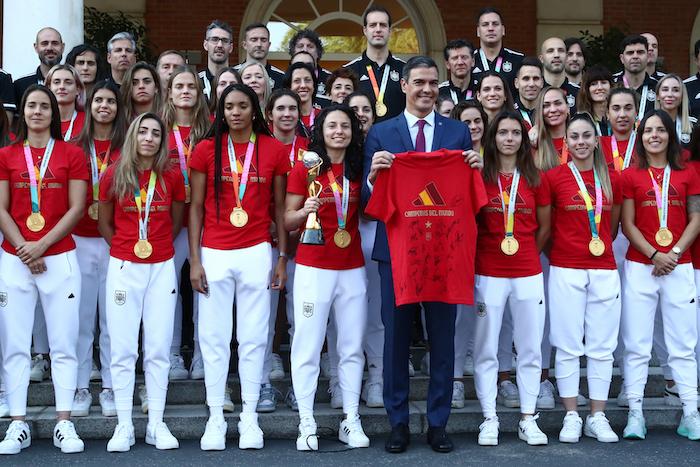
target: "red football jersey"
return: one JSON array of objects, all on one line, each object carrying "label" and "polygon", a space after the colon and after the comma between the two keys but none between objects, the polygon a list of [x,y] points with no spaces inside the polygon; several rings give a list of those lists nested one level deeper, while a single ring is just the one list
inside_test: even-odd
[{"label": "red football jersey", "polygon": [[[689,249],[691,254],[694,269],[700,269],[700,235],[698,237]],[[699,181],[700,179],[700,161],[688,161],[688,167],[694,170],[698,176]]]},{"label": "red football jersey", "polygon": [[[576,269],[616,269],[612,246],[612,236],[611,215],[612,205],[622,205],[622,190],[618,174],[610,170],[612,200],[608,199],[603,192],[603,201],[599,235],[605,246],[604,254],[598,257],[591,255],[588,245],[592,237],[588,214],[583,197],[579,194],[579,187],[568,165],[562,165],[546,172],[543,186],[544,196],[543,202],[552,206],[552,226],[550,264],[554,266]],[[593,170],[579,172],[591,198],[591,202],[595,205],[595,187]]]},{"label": "red football jersey", "polygon": [[[202,246],[210,248],[224,250],[244,248],[271,241],[270,228],[271,221],[270,206],[273,196],[273,177],[284,176],[290,171],[289,154],[282,143],[271,137],[264,135],[258,135],[256,145],[250,166],[248,185],[241,204],[249,217],[248,223],[242,228],[234,227],[230,222],[229,217],[236,204],[234,196],[232,172],[227,151],[227,134],[222,139],[221,165],[222,169],[218,217],[215,195],[214,179],[215,175],[214,144],[213,138],[207,139],[198,143],[190,159],[190,169],[207,175],[207,184],[204,205],[204,218]],[[238,173],[241,175],[248,143],[234,144],[234,148],[238,162]]]},{"label": "red football jersey", "polygon": [[[185,201],[185,193],[181,173],[176,168],[172,168],[159,177],[156,182],[148,222],[148,240],[153,247],[153,253],[147,259],[140,259],[135,255],[133,250],[134,246],[139,239],[139,215],[133,192],[125,199],[119,199],[112,191],[114,173],[116,165],[112,165],[107,170],[100,184],[100,202],[114,202],[114,226],[115,230],[110,249],[110,256],[122,260],[140,263],[157,263],[165,261],[174,256],[171,209],[172,201]],[[141,188],[142,208],[145,209],[145,202],[151,171],[147,170],[139,174],[139,183]]]},{"label": "red football jersey", "polygon": [[[42,182],[40,197],[40,211],[46,222],[45,227],[39,232],[31,232],[26,225],[26,221],[31,213],[30,181],[24,154],[22,141],[0,149],[0,180],[9,180],[10,188],[9,212],[25,240],[36,241],[42,238],[56,225],[69,209],[69,180],[88,180],[89,176],[82,151],[73,145],[57,140]],[[76,247],[70,234],[48,247],[43,256],[50,256],[72,250]],[[45,152],[45,148],[30,148],[34,164],[38,167]],[[15,254],[15,249],[6,238],[1,247],[9,253]]]},{"label": "red football jersey", "polygon": [[[627,168],[623,173],[623,199],[633,199],[635,204],[635,224],[648,242],[657,250],[665,253],[669,252],[675,243],[681,236],[688,224],[686,202],[688,196],[700,194],[700,180],[696,171],[692,168],[687,167],[682,170],[671,170],[670,185],[668,191],[669,204],[668,209],[668,229],[672,232],[674,240],[670,245],[663,247],[657,244],[655,238],[656,233],[659,229],[659,219],[655,194],[648,170],[635,167]],[[626,259],[645,264],[652,264],[651,260],[644,254],[635,249],[631,243],[627,252]],[[664,168],[651,168],[660,189],[662,183]],[[691,255],[684,251],[678,263],[690,263]]]},{"label": "red football jersey", "polygon": [[[612,146],[612,136],[601,136],[599,139],[601,149],[606,159],[606,161],[610,169],[614,169],[614,162]],[[628,147],[629,140],[624,140],[620,141],[617,141],[619,156],[623,161]],[[629,166],[636,166],[637,162],[637,157],[636,153],[633,149]]]},{"label": "red football jersey", "polygon": [[302,136],[297,135],[292,143],[284,145],[286,150],[289,157],[290,163],[293,167],[297,162],[302,161],[303,153],[308,147],[309,142],[307,138]]},{"label": "red football jersey", "polygon": [[483,181],[479,173],[464,162],[461,150],[440,150],[428,153],[412,152],[397,154],[390,169],[381,171],[374,186],[373,193],[365,211],[369,215],[385,222],[391,257],[396,304],[400,305],[425,301],[435,301],[456,304],[473,304],[474,268],[477,231],[475,215],[487,202]]},{"label": "red football jersey", "polygon": [[[92,179],[90,175],[86,197],[86,203],[83,216],[76,226],[73,232],[76,235],[84,237],[101,237],[97,225],[97,220],[93,220],[89,215],[89,208],[93,202],[93,194]],[[110,140],[94,140],[98,165],[100,168],[105,161],[109,166],[116,162],[120,154],[119,149],[114,149],[110,148]],[[88,174],[91,174],[90,154],[83,154],[87,165]],[[106,159],[108,149],[110,151],[109,158]],[[79,147],[82,152],[82,147]]]},{"label": "red football jersey", "polygon": [[[76,139],[82,130],[85,120],[85,113],[82,111],[77,111],[77,115],[75,120],[73,124],[73,128],[71,129],[71,133],[68,139],[70,141]],[[68,130],[70,126],[71,121],[70,119],[66,121],[61,121],[61,134],[65,137]]]},{"label": "red football jersey", "polygon": [[[538,228],[537,215],[537,206],[545,206],[549,203],[543,202],[541,189],[543,174],[540,174],[540,186],[534,187],[529,186],[526,179],[522,175],[518,185],[514,216],[514,226],[513,233],[519,244],[519,248],[515,255],[510,256],[505,254],[501,249],[501,243],[505,236],[504,215],[498,183],[484,182],[487,199],[487,203],[481,210],[477,219],[478,223],[478,232],[476,262],[476,273],[480,275],[509,278],[525,277],[538,274],[542,271],[535,236]],[[499,174],[500,179],[503,189],[510,194],[512,179],[512,174]],[[509,206],[506,202],[506,213]]]},{"label": "red football jersey", "polygon": [[[350,194],[348,201],[347,223],[345,228],[351,236],[351,241],[349,246],[345,248],[338,247],[335,243],[333,237],[338,228],[338,221],[333,191],[332,191],[327,171],[318,176],[316,180],[321,183],[322,187],[319,197],[321,205],[318,214],[321,224],[325,241],[323,246],[311,245],[299,243],[296,255],[296,263],[324,269],[339,270],[354,269],[364,265],[364,258],[362,253],[360,235],[358,228],[359,217],[360,181],[349,181]],[[301,164],[296,164],[288,177],[287,192],[304,196],[305,200],[308,196],[307,169]],[[342,191],[343,164],[332,164],[332,169],[338,185]]]}]

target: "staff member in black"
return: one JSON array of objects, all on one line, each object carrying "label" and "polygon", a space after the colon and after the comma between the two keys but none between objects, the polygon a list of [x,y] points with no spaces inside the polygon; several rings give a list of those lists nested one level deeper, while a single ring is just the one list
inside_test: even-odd
[{"label": "staff member in black", "polygon": [[318,34],[314,30],[308,29],[301,29],[289,40],[288,49],[288,54],[292,57],[299,52],[307,52],[315,59],[316,75],[319,83],[317,92],[322,95],[326,92],[325,84],[332,73],[320,66],[320,61],[324,51],[323,45]]},{"label": "staff member in black", "polygon": [[15,80],[14,85],[14,103],[20,103],[27,88],[33,84],[44,84],[44,80],[46,75],[51,68],[61,62],[65,46],[60,33],[56,29],[49,27],[45,27],[38,31],[34,45],[34,48],[40,61],[40,65],[37,68],[36,72],[22,77]]},{"label": "staff member in black", "polygon": [[581,39],[576,37],[571,37],[564,39],[566,54],[564,65],[564,68],[568,81],[572,83],[580,86],[583,78],[583,72],[586,67],[586,58],[587,50],[585,45]]},{"label": "staff member in black", "polygon": [[445,66],[449,73],[449,80],[442,82],[439,86],[439,97],[449,98],[456,104],[462,101],[476,98],[477,81],[472,76],[472,69],[474,65],[474,48],[473,44],[463,39],[455,39],[447,43],[443,50],[445,62]]},{"label": "staff member in black", "polygon": [[545,86],[554,86],[563,89],[566,93],[566,98],[570,111],[571,115],[575,114],[576,97],[580,89],[578,85],[570,83],[564,71],[566,54],[566,46],[563,40],[557,37],[551,37],[542,42],[539,59],[543,62]]},{"label": "staff member in black", "polygon": [[267,58],[270,46],[270,32],[266,25],[262,23],[254,23],[247,26],[244,31],[244,39],[241,46],[246,50],[246,60],[235,67],[239,72],[242,66],[245,62],[254,61],[261,63],[265,68],[270,78],[273,91],[282,87],[285,73],[284,71],[268,63]]},{"label": "staff member in black", "polygon": [[203,91],[208,101],[212,98],[212,84],[216,75],[219,70],[229,67],[229,56],[233,49],[233,34],[231,26],[225,22],[218,20],[214,20],[207,26],[203,43],[203,47],[207,54],[207,67],[197,74],[202,84]]},{"label": "staff member in black", "polygon": [[525,57],[517,74],[515,82],[515,86],[517,90],[517,94],[515,98],[515,103],[516,109],[520,114],[524,121],[528,124],[530,129],[534,125],[536,104],[537,97],[544,86],[543,71],[543,66],[541,61],[535,57]]},{"label": "staff member in black", "polygon": [[700,39],[694,43],[694,52],[695,62],[698,72],[683,81],[687,89],[690,106],[690,114],[696,118],[700,118]]},{"label": "staff member in black", "polygon": [[624,69],[613,76],[614,82],[622,86],[635,90],[640,96],[639,114],[638,121],[647,113],[653,111],[656,98],[655,89],[657,84],[657,80],[653,78],[646,72],[646,68],[648,60],[648,41],[643,35],[629,35],[624,38],[620,45],[620,60]]}]

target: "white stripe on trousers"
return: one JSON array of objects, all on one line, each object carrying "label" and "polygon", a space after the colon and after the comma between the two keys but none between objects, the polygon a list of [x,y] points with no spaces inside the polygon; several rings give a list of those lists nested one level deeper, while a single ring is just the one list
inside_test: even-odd
[{"label": "white stripe on trousers", "polygon": [[174,262],[172,258],[166,261],[152,264],[131,262],[110,257],[106,282],[107,314],[107,323],[111,341],[111,369],[116,410],[132,410],[133,404],[135,369],[139,346],[139,331],[143,322],[143,366],[150,410],[164,410],[168,385],[168,375],[170,366],[169,355],[172,337],[173,321],[177,292]]},{"label": "white stripe on trousers", "polygon": [[660,304],[664,328],[664,338],[668,352],[668,362],[681,399],[685,402],[697,403],[697,363],[695,357],[695,349],[698,339],[698,331],[696,293],[692,264],[679,264],[670,274],[659,277],[652,276],[653,266],[626,260],[625,265],[625,284],[621,327],[625,348],[624,359],[625,387],[629,400],[642,398],[648,375],[648,364],[651,354],[655,311]]},{"label": "white stripe on trousers", "polygon": [[504,278],[475,275],[476,309],[474,353],[475,369],[475,386],[484,416],[488,418],[496,416],[497,376],[499,369],[497,356],[502,322],[507,311],[512,315],[513,329],[513,336],[518,355],[516,372],[520,401],[521,413],[534,414],[540,385],[541,363],[541,345],[546,311],[543,274],[519,278]]},{"label": "white stripe on trousers", "polygon": [[209,295],[199,294],[199,333],[204,365],[207,405],[216,407],[223,405],[231,352],[230,348],[233,326],[233,303],[235,297],[237,314],[236,336],[238,344],[238,366],[243,403],[256,405],[259,397],[269,325],[270,301],[271,246],[267,241],[253,246],[232,250],[220,250],[202,247],[201,257],[209,288]]},{"label": "white stripe on trousers", "polygon": [[93,346],[96,330],[96,321],[99,316],[99,348],[101,368],[102,388],[112,388],[112,382],[110,368],[110,339],[106,321],[106,280],[109,257],[109,246],[102,237],[87,237],[72,235],[76,245],[76,253],[81,275],[81,291],[79,333],[76,353],[78,360],[78,369],[77,388],[88,388],[93,362]]},{"label": "white stripe on trousers", "polygon": [[620,323],[621,303],[620,282],[617,270],[589,269],[576,269],[551,266],[549,274],[550,326],[550,339],[552,346],[556,348],[555,359],[555,373],[560,397],[576,397],[579,393],[580,367],[580,357],[585,355],[587,359],[587,379],[590,399],[604,401],[608,399],[609,388],[612,377],[613,353],[616,346]]},{"label": "white stripe on trousers", "polygon": [[331,307],[338,331],[337,352],[339,356],[338,375],[342,396],[344,414],[357,413],[364,366],[364,358],[362,346],[367,314],[367,298],[366,294],[367,280],[364,267],[347,270],[330,270],[306,266],[297,264],[294,288],[294,302],[295,322],[297,337],[292,344],[291,353],[292,382],[299,409],[300,417],[311,416],[313,412],[313,407],[320,367],[320,352],[322,348]]},{"label": "white stripe on trousers", "polygon": [[81,279],[75,251],[43,257],[48,271],[34,276],[17,256],[5,253],[0,258],[0,293],[5,294],[2,300],[5,304],[0,308],[0,343],[2,347],[4,380],[11,416],[22,416],[26,415],[27,393],[31,363],[30,350],[36,303],[40,301],[48,311],[45,315],[51,352],[51,370],[57,411],[71,411],[75,391],[78,366],[76,352],[78,336]]}]

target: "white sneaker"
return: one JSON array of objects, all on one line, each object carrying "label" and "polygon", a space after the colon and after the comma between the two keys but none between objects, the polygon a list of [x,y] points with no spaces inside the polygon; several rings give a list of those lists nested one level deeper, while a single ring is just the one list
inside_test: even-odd
[{"label": "white sneaker", "polygon": [[112,417],[117,416],[113,390],[111,389],[103,389],[99,395],[99,402],[101,407],[102,415],[105,417]]},{"label": "white sneaker", "polygon": [[28,448],[31,444],[31,435],[29,426],[25,421],[19,420],[13,420],[10,424],[6,432],[4,440],[0,444],[0,454],[6,455],[17,454],[23,449]]},{"label": "white sneaker", "polygon": [[700,414],[697,410],[690,415],[686,416],[682,416],[680,423],[677,429],[677,434],[684,437],[688,438],[690,440],[695,441],[700,440]]},{"label": "white sneaker", "polygon": [[139,388],[139,396],[141,403],[141,407],[142,413],[147,414],[148,412],[148,398],[147,391],[145,385],[140,385]]},{"label": "white sneaker", "polygon": [[554,385],[547,379],[540,383],[540,388],[536,404],[536,409],[553,409],[555,406],[555,398],[554,394],[555,390]]},{"label": "white sneaker", "polygon": [[537,425],[536,421],[539,417],[539,414],[520,420],[518,426],[518,435],[520,439],[527,442],[527,444],[532,446],[539,445],[548,445],[548,438]]},{"label": "white sneaker", "polygon": [[262,449],[264,445],[263,433],[258,424],[258,417],[257,413],[241,413],[239,417],[240,421],[238,422],[239,442],[239,449]]},{"label": "white sneaker", "polygon": [[415,376],[415,369],[412,360],[411,361],[412,356],[410,355],[409,354],[408,367],[408,371],[409,377],[411,377]]},{"label": "white sneaker", "polygon": [[107,452],[128,452],[135,442],[134,428],[132,424],[121,423],[116,426],[112,437],[107,444]]},{"label": "white sneaker", "polygon": [[189,378],[193,380],[201,380],[205,377],[203,361],[201,356],[196,356],[198,357],[193,358],[190,368],[189,374]]},{"label": "white sneaker", "polygon": [[453,389],[451,403],[451,408],[464,408],[465,404],[465,391],[463,382],[459,381],[453,381]]},{"label": "white sneaker", "polygon": [[94,362],[93,361],[91,371],[89,379],[91,381],[101,381],[101,373]]},{"label": "white sneaker", "polygon": [[619,407],[629,407],[629,401],[623,384],[619,393],[617,397],[616,402]]},{"label": "white sneaker", "polygon": [[597,439],[597,441],[605,443],[614,443],[619,441],[618,437],[611,427],[609,421],[603,412],[597,412],[593,415],[587,415],[583,431],[585,436]]},{"label": "white sneaker", "polygon": [[425,375],[429,376],[430,374],[430,352],[426,352],[423,357],[421,363],[421,372]]},{"label": "white sneaker", "polygon": [[281,358],[279,354],[273,353],[272,354],[271,369],[269,377],[270,381],[275,381],[284,379],[285,373],[283,363]]},{"label": "white sneaker", "polygon": [[473,376],[474,374],[474,360],[472,355],[467,355],[463,368],[463,374],[467,376]]},{"label": "white sneaker", "polygon": [[160,450],[179,449],[179,441],[174,437],[165,423],[161,421],[154,424],[148,424],[147,426],[145,440],[146,444],[153,445]]},{"label": "white sneaker", "polygon": [[84,444],[78,435],[72,422],[68,420],[62,420],[57,423],[53,431],[53,443],[55,447],[60,448],[62,453],[78,453],[84,451]]},{"label": "white sneaker", "polygon": [[223,411],[229,413],[233,413],[235,410],[235,405],[232,400],[231,395],[231,390],[229,386],[226,386],[224,396]]},{"label": "white sneaker", "polygon": [[384,408],[383,395],[383,381],[370,381],[368,380],[365,384],[362,390],[361,395],[362,400],[366,403],[367,407],[372,408]]},{"label": "white sneaker", "polygon": [[298,435],[296,443],[296,447],[298,451],[317,451],[318,449],[317,425],[313,417],[306,417],[301,419],[298,428]]},{"label": "white sneaker", "polygon": [[582,433],[582,428],[583,422],[579,415],[575,412],[570,412],[565,415],[562,428],[559,434],[559,441],[563,443],[578,443]]},{"label": "white sneaker", "polygon": [[364,448],[369,447],[370,443],[369,439],[365,434],[362,427],[359,415],[352,417],[348,416],[347,418],[340,422],[339,431],[339,441],[347,445],[352,448]]},{"label": "white sneaker", "polygon": [[50,365],[48,360],[44,359],[43,354],[36,354],[32,359],[30,374],[30,382],[41,382],[50,375]]},{"label": "white sneaker", "polygon": [[674,385],[670,387],[667,385],[664,386],[664,399],[665,405],[673,407],[682,407],[682,403],[678,391],[677,387],[674,383]]},{"label": "white sneaker", "polygon": [[320,369],[322,376],[326,378],[330,378],[331,377],[330,372],[330,363],[329,356],[327,352],[323,352],[320,358]]},{"label": "white sneaker", "polygon": [[644,440],[647,432],[645,421],[642,410],[629,410],[627,424],[623,431],[623,438],[628,439],[637,439]]},{"label": "white sneaker", "polygon": [[223,418],[214,417],[210,417],[206,424],[205,431],[200,440],[200,449],[204,451],[219,450],[225,450],[226,436],[228,424]]},{"label": "white sneaker", "polygon": [[83,388],[81,389],[77,389],[73,401],[71,413],[71,417],[83,417],[88,416],[91,404],[92,404],[92,397],[88,388]]},{"label": "white sneaker", "polygon": [[520,407],[519,393],[517,387],[514,383],[509,380],[505,380],[498,385],[497,402],[502,405],[509,408],[516,408]]},{"label": "white sneaker", "polygon": [[189,373],[185,367],[183,357],[179,354],[170,354],[170,368],[168,377],[170,381],[181,380],[185,380],[189,377]]},{"label": "white sneaker", "polygon": [[343,407],[342,391],[340,387],[339,381],[337,377],[330,379],[329,383],[328,392],[330,395],[330,404],[331,408],[335,409],[339,409]]},{"label": "white sneaker", "polygon": [[482,424],[479,427],[478,444],[482,446],[494,446],[498,445],[499,427],[500,427],[499,420],[497,416],[490,418],[486,418]]},{"label": "white sneaker", "polygon": [[7,400],[6,395],[4,391],[0,391],[0,418],[4,418],[9,416],[10,412],[9,406]]}]

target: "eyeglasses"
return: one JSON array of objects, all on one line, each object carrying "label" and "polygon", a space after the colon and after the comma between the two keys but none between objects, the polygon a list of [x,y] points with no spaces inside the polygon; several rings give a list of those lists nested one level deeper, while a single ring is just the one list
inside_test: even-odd
[{"label": "eyeglasses", "polygon": [[207,41],[213,44],[216,44],[220,42],[224,45],[228,45],[229,44],[233,41],[227,38],[213,36],[211,37],[206,38]]}]

